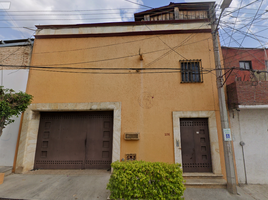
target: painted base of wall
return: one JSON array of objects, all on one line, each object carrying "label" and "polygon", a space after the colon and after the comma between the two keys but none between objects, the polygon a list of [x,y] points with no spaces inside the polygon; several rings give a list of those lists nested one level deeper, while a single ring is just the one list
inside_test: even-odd
[{"label": "painted base of wall", "polygon": [[0,173],[0,185],[3,183],[4,179],[5,173]]}]

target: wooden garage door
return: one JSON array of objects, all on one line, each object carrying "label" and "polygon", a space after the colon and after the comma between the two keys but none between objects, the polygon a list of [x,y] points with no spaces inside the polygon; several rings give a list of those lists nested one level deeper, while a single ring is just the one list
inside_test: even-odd
[{"label": "wooden garage door", "polygon": [[208,118],[186,118],[184,119],[180,119],[181,142],[182,152],[182,163],[184,172],[212,172],[211,153],[210,148],[210,144],[208,128]]},{"label": "wooden garage door", "polygon": [[42,112],[40,121],[34,168],[39,169],[86,169],[90,168],[95,169],[109,169],[112,159],[113,114],[113,112],[98,112]]}]

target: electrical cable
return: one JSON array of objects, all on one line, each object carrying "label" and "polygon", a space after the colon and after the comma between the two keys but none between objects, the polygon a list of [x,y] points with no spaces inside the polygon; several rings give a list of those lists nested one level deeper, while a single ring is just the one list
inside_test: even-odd
[{"label": "electrical cable", "polygon": [[[255,34],[262,32],[268,29],[268,28],[265,28],[265,29],[255,32]],[[238,41],[243,39],[243,37],[239,38],[235,39]],[[230,38],[228,37],[230,36],[225,33],[227,36],[226,38],[223,39]],[[259,47],[254,47],[257,48]],[[261,37],[263,37],[262,35]],[[223,30],[223,27],[222,28]],[[221,29],[220,28],[220,30],[221,30]],[[227,32],[228,32],[228,31],[227,30]],[[232,42],[231,41],[231,43],[232,43]]]},{"label": "electrical cable", "polygon": [[32,53],[35,54],[45,54],[54,53],[69,52],[76,51],[85,50],[92,49],[101,48],[114,46],[119,45],[132,43],[140,41],[149,40],[157,37],[158,36],[154,36],[152,37],[139,39],[137,40],[133,40],[125,42],[117,43],[113,44],[109,44],[101,46],[88,47],[84,48],[80,48],[68,50],[52,51],[42,52]]},{"label": "electrical cable", "polygon": [[[140,10],[143,8],[110,8],[110,9],[108,8],[106,9],[99,9],[83,10],[26,10],[20,11],[22,10],[17,11],[13,11],[9,10],[8,12],[89,12],[96,11],[100,12],[98,11],[114,10],[129,10],[127,9],[134,10]],[[6,12],[5,11],[1,11],[0,9],[0,13],[2,12]]]},{"label": "electrical cable", "polygon": [[233,13],[246,7],[253,4],[254,3],[260,0],[256,0],[252,2],[251,2],[248,4],[244,6],[237,9],[238,10],[231,11],[227,14],[222,17],[224,17],[229,15]]},{"label": "electrical cable", "polygon": [[[259,62],[263,64],[262,61],[261,61],[253,55],[248,51],[249,54],[256,58]],[[232,39],[235,41],[239,44],[234,38]],[[235,57],[236,56],[238,52],[233,56]],[[226,63],[224,64],[228,64],[230,63]],[[240,48],[239,46],[238,50]],[[227,31],[226,33],[228,34]],[[224,31],[225,31],[225,30],[224,29]],[[230,60],[230,62],[231,62],[231,61]]]},{"label": "electrical cable", "polygon": [[129,0],[124,0],[133,4],[134,4],[148,8],[152,8],[153,10],[153,7],[148,6],[134,2],[133,2]]},{"label": "electrical cable", "polygon": [[[182,55],[175,50],[173,49],[175,48],[172,48],[158,36],[157,37],[158,39],[167,46],[173,51],[176,53],[180,56],[184,58],[184,59],[188,59]],[[149,27],[145,24],[146,27],[151,31],[152,31]]]},{"label": "electrical cable", "polygon": [[[252,25],[255,20],[261,6],[263,2],[263,0],[262,0],[258,8],[258,10],[257,10],[255,15],[254,16],[254,17],[250,23],[246,33],[244,37],[243,38],[242,42],[239,44],[232,36],[231,38],[240,45],[239,46],[238,48],[240,48],[242,45],[244,41],[248,34],[248,32]],[[223,29],[226,33],[227,34],[229,35],[224,29]],[[237,56],[238,51],[236,54]]]},{"label": "electrical cable", "polygon": [[[181,71],[181,68],[144,68],[134,67],[130,68],[126,67],[127,68],[120,67],[122,68],[114,67],[115,68],[111,67],[101,68],[83,67],[77,68],[79,67],[48,67],[45,65],[41,66],[33,65],[29,66],[19,65],[6,65],[0,64],[1,67],[8,67],[13,68],[11,67],[18,68],[24,68],[35,69],[44,69],[48,70],[52,69],[63,70],[91,70],[95,71],[97,70],[104,71],[108,70],[109,71],[117,71],[128,70],[126,71],[132,70],[137,72],[144,71],[153,71],[151,70],[161,71],[159,70],[170,71],[175,70],[176,72]],[[230,68],[223,68],[219,69],[213,68],[205,68],[207,69],[202,68],[202,72],[206,72],[204,74],[208,73],[212,71],[221,70],[226,69],[224,70],[229,70],[231,69],[236,70],[240,70],[240,68],[238,67],[232,67]],[[244,69],[243,71],[245,71]]]},{"label": "electrical cable", "polygon": [[[158,58],[152,61],[145,66],[146,67],[148,67],[154,63],[160,60],[168,55],[173,51],[171,50],[163,54]],[[193,33],[189,36],[183,41],[178,45],[172,48],[175,49],[181,46],[186,42],[192,37],[194,37],[192,36],[197,34],[198,33]],[[197,29],[199,29],[206,23],[204,23]]]},{"label": "electrical cable", "polygon": [[[248,59],[248,55],[241,56],[244,54],[249,54],[260,62],[262,65],[263,63],[263,62],[257,58],[256,57],[256,55],[255,54],[259,55],[257,54],[259,54],[259,50],[264,50],[262,49],[246,49],[227,47],[227,48],[239,50],[241,50],[245,51],[243,52],[240,51],[239,53],[239,57],[241,60],[244,59]],[[222,61],[226,64],[224,65],[229,65],[233,63],[235,61],[237,61],[237,59],[230,60],[230,57],[231,58],[235,58],[236,56],[236,54],[228,57],[225,57],[223,54],[223,59],[220,61]],[[248,52],[253,50],[257,50],[256,51],[255,53],[251,53]],[[226,60],[229,60],[228,64],[226,61]]]},{"label": "electrical cable", "polygon": [[[75,49],[68,50],[54,51],[48,52],[50,51],[45,52],[41,52],[33,53],[34,54],[40,54],[57,53],[70,52],[75,51],[86,50],[100,48],[109,47],[124,44],[140,41],[144,41],[144,40],[156,38],[156,36],[153,36],[153,37],[141,39],[140,40],[136,40],[125,42],[112,44],[108,45],[100,46],[91,47]],[[208,39],[211,39],[209,38],[211,37],[207,38],[193,42],[187,43],[180,45],[180,47],[183,46],[194,44],[204,41]],[[153,51],[143,52],[143,54],[148,54],[157,52],[162,51],[168,50],[170,48],[165,48],[156,50]],[[172,48],[178,47],[178,45],[174,47]]]},{"label": "electrical cable", "polygon": [[[236,25],[237,19],[239,15],[240,10],[238,10],[238,13],[235,19],[235,22],[231,35],[228,46],[230,46],[231,38],[233,36],[233,32]],[[240,1],[240,6],[238,7],[242,8],[241,7],[243,0]]]},{"label": "electrical cable", "polygon": [[[230,26],[226,24],[225,24],[221,27],[225,26],[229,28],[237,31],[238,32],[239,32],[244,35],[253,39],[254,39],[258,40],[254,37],[252,36],[250,36],[245,32],[238,29],[233,28]],[[256,35],[254,36],[260,37],[266,39],[268,39],[268,37],[260,36],[261,35]],[[250,35],[253,35],[253,33],[250,33]],[[230,36],[231,38],[231,35]]]}]

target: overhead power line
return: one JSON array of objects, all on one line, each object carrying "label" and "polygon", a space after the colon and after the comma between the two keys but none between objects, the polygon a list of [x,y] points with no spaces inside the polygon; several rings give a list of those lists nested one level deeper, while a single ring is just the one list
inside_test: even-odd
[{"label": "overhead power line", "polygon": [[256,1],[250,2],[250,3],[245,5],[245,6],[240,7],[237,9],[233,11],[227,12],[227,14],[223,15],[222,18],[231,14],[238,11],[239,10],[240,10],[255,3],[256,2],[260,1],[258,0],[254,0]]},{"label": "overhead power line", "polygon": [[[221,25],[229,28],[233,30],[237,30],[235,31],[238,32],[244,35],[245,36],[249,37],[253,39],[257,39],[253,36],[250,36],[254,34],[252,33],[248,33],[244,31],[240,30],[242,29],[237,28],[237,29],[230,26],[226,23],[227,24],[223,24]],[[260,36],[262,35],[256,35],[254,32],[255,36],[266,39],[268,39],[268,37]]]},{"label": "overhead power line", "polygon": [[[43,20],[48,21],[53,20],[54,22],[54,20],[58,21],[65,20],[77,20],[81,21],[90,20],[102,20],[106,19],[104,20],[111,19],[117,19],[128,18],[132,18],[134,17],[129,17],[121,16],[123,17],[111,18],[112,17],[108,18],[91,18],[87,19],[83,18],[80,19],[76,18],[63,18],[47,19],[38,19],[34,18],[30,19],[16,19],[16,21],[45,21]],[[0,21],[8,21],[5,19],[0,19]]]},{"label": "overhead power line", "polygon": [[134,2],[129,0],[124,0],[133,4],[134,4],[144,7],[149,8],[153,8],[153,7],[148,6]]},{"label": "overhead power line", "polygon": [[[179,73],[181,72],[181,68],[78,68],[54,67],[34,66],[30,66],[10,65],[0,65],[0,67],[21,68],[26,69],[24,68],[29,68],[32,70],[36,70],[50,72],[65,73],[86,74],[107,74],[111,75],[130,74],[137,74],[135,75],[144,74],[151,74],[170,73],[168,74],[175,73]],[[203,74],[207,74],[211,73],[214,74],[211,72],[218,70],[241,70],[241,69],[237,67],[234,67],[230,68],[224,68],[218,69],[212,68],[202,69],[199,75]],[[265,71],[255,70],[258,72],[268,73]],[[70,71],[65,71],[68,70]],[[128,72],[123,72],[126,71]]]},{"label": "overhead power line", "polygon": [[[125,13],[116,12],[116,13],[114,12],[112,13],[84,13],[74,14],[70,13],[62,14],[51,13],[41,14],[26,14],[8,15],[11,16],[15,17],[17,16],[21,16],[19,17],[24,16],[72,16],[79,15],[77,16],[90,15],[112,15],[116,14],[116,15],[120,14],[124,14]],[[1,16],[7,16],[5,15],[0,15]]]},{"label": "overhead power line", "polygon": [[[140,10],[143,8],[112,8],[110,9],[97,9],[81,10],[21,10],[15,11],[9,10],[8,12],[16,13],[16,12],[20,13],[21,12],[88,12],[97,11],[112,10],[129,10],[127,9],[132,10]],[[3,12],[5,11],[1,11],[0,9],[0,13]]]}]

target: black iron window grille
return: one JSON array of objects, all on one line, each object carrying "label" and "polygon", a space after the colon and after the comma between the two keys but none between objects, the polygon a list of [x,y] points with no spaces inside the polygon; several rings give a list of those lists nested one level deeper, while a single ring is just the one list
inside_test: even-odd
[{"label": "black iron window grille", "polygon": [[203,77],[201,72],[202,72],[201,64],[201,60],[188,60],[184,61],[180,61],[181,69],[181,82],[184,83],[198,83],[203,82]]}]

